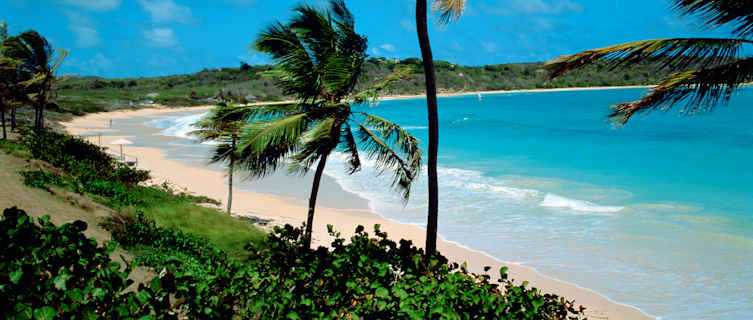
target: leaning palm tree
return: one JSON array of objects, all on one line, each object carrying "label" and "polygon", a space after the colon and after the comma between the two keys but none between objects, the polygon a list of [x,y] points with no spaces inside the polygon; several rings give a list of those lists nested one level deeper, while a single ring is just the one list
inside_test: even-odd
[{"label": "leaning palm tree", "polygon": [[[416,23],[418,39],[423,61],[426,89],[429,133],[428,150],[428,203],[427,230],[425,250],[427,255],[433,255],[436,251],[438,224],[438,186],[437,163],[439,134],[438,123],[438,110],[435,67],[428,33],[427,14],[427,0],[416,0]],[[464,10],[466,0],[434,0],[434,7],[441,11],[440,19],[444,24],[458,19]]]},{"label": "leaning palm tree", "polygon": [[44,129],[44,109],[48,103],[48,97],[52,90],[52,86],[56,78],[55,73],[67,55],[67,51],[61,49],[57,50],[58,54],[57,59],[53,62],[53,58],[55,51],[47,40],[35,31],[27,31],[19,35],[7,38],[3,43],[4,54],[13,59],[24,62],[21,66],[22,71],[31,75],[30,79],[21,83],[25,87],[29,97],[33,102],[35,110],[35,119],[34,126],[36,130],[40,130]]},{"label": "leaning palm tree", "polygon": [[227,214],[231,214],[233,187],[233,180],[235,163],[238,159],[237,153],[237,145],[241,128],[244,123],[244,119],[239,118],[223,117],[227,108],[235,109],[231,106],[227,106],[219,105],[200,121],[194,124],[198,129],[189,133],[191,135],[197,136],[200,142],[205,142],[210,141],[218,143],[214,148],[214,152],[211,159],[211,163],[227,163],[228,187],[228,198],[226,208]]},{"label": "leaning palm tree", "polygon": [[336,150],[342,150],[347,155],[347,171],[352,174],[360,170],[362,166],[359,148],[375,161],[377,170],[394,172],[393,187],[401,191],[404,199],[408,199],[412,182],[420,175],[421,153],[418,140],[396,124],[380,117],[353,109],[351,101],[358,104],[375,97],[393,81],[404,75],[405,71],[398,71],[373,88],[354,95],[353,90],[363,75],[362,66],[366,58],[367,39],[355,32],[353,17],[343,0],[330,0],[328,9],[322,11],[307,5],[298,6],[293,10],[296,14],[288,24],[275,23],[261,32],[252,46],[258,51],[270,54],[276,63],[276,69],[266,75],[274,77],[286,93],[298,97],[294,104],[241,107],[234,112],[245,114],[248,122],[242,130],[239,146],[242,166],[252,177],[262,177],[276,170],[286,161],[291,171],[305,173],[316,165],[309,203],[303,246],[310,248],[313,221],[319,185],[329,156]]},{"label": "leaning palm tree", "polygon": [[753,6],[750,1],[698,0],[674,0],[674,8],[686,15],[699,15],[710,27],[733,26],[732,38],[679,38],[646,40],[585,51],[577,54],[561,57],[547,64],[546,68],[552,78],[562,75],[570,71],[601,60],[615,68],[626,66],[642,61],[653,61],[678,71],[669,75],[640,100],[612,105],[611,118],[620,124],[626,124],[633,115],[659,109],[667,110],[678,104],[684,104],[683,112],[690,114],[712,110],[720,102],[726,102],[740,85],[753,80],[753,57],[743,55],[742,46],[753,44],[750,39],[753,34]]}]

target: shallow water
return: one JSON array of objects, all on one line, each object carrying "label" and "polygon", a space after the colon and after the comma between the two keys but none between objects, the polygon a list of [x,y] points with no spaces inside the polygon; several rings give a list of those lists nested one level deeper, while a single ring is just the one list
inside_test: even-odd
[{"label": "shallow water", "polygon": [[[550,276],[572,282],[665,319],[747,318],[753,313],[753,153],[753,89],[744,89],[727,105],[712,113],[687,117],[675,111],[636,116],[627,126],[617,128],[605,119],[610,104],[640,99],[643,89],[484,95],[482,102],[475,95],[440,99],[440,233],[447,239],[486,252],[502,260],[522,263]],[[404,207],[398,194],[389,190],[390,174],[377,176],[369,161],[365,170],[350,177],[344,171],[344,156],[335,154],[325,172],[345,190],[367,199],[371,208],[388,219],[425,225],[425,179],[417,182],[410,202]],[[425,99],[380,102],[379,106],[362,108],[396,122],[426,142]],[[190,124],[202,115],[178,115],[149,123],[165,129],[162,134],[183,137]]]}]

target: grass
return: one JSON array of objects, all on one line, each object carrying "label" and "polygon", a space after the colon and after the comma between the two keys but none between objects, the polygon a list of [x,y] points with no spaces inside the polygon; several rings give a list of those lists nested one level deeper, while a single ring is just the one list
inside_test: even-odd
[{"label": "grass", "polygon": [[[77,194],[84,191],[75,187],[86,183],[64,173],[59,177],[59,170],[39,160],[34,160],[28,147],[16,140],[19,136],[15,135],[10,140],[0,141],[0,179],[4,185],[0,190],[0,204],[3,208],[15,206],[26,210],[31,216],[49,214],[58,224],[78,220],[84,220],[90,225],[98,225],[104,219],[118,212],[135,215],[136,212],[142,212],[162,227],[171,228],[205,238],[218,248],[224,250],[233,258],[242,260],[248,255],[244,248],[248,244],[261,245],[268,235],[248,221],[232,217],[219,210],[202,206],[203,203],[220,204],[215,199],[178,193],[165,186],[137,186],[129,187],[119,181],[97,181],[98,187],[85,190],[94,193]],[[98,227],[89,230],[102,231],[95,237],[102,241],[111,239],[107,232]],[[32,176],[27,183],[36,188],[25,185],[21,172]],[[40,168],[44,168],[45,176],[53,179],[39,179]],[[36,210],[39,203],[44,203],[43,210]],[[53,185],[56,178],[66,182]],[[61,202],[60,206],[49,205],[50,202]],[[67,156],[59,153],[60,158]]]},{"label": "grass", "polygon": [[249,244],[260,245],[267,238],[267,233],[257,228],[250,222],[235,218],[217,210],[183,202],[178,202],[153,206],[144,210],[145,215],[155,221],[158,226],[171,228],[202,237],[210,241],[214,246],[227,252],[233,258],[242,260],[248,255],[244,247]]}]

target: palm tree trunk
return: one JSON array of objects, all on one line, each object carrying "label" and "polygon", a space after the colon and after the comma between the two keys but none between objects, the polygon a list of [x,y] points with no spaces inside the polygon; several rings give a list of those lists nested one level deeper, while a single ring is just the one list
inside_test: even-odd
[{"label": "palm tree trunk", "polygon": [[313,221],[318,191],[322,175],[325,167],[328,154],[321,157],[319,162],[315,173],[314,178],[312,189],[309,201],[309,205],[308,214],[306,225],[306,230],[304,236],[304,245],[305,249],[310,249],[311,246],[312,230]]},{"label": "palm tree trunk", "polygon": [[13,106],[11,109],[11,130],[12,132],[15,131],[17,125],[16,122],[16,114],[17,106]]},{"label": "palm tree trunk", "polygon": [[234,168],[235,156],[234,154],[236,146],[236,138],[234,135],[232,138],[232,145],[231,149],[233,153],[230,158],[230,163],[228,169],[228,193],[227,210],[227,214],[231,214],[232,199],[233,191],[233,178]]},{"label": "palm tree trunk", "polygon": [[39,102],[37,106],[37,109],[35,123],[35,130],[40,131],[44,129],[44,116],[43,114],[44,110],[44,106],[43,102]]},{"label": "palm tree trunk", "polygon": [[436,77],[434,64],[428,32],[427,19],[427,4],[426,0],[416,0],[416,22],[418,38],[422,56],[426,85],[428,120],[429,130],[428,153],[428,194],[429,198],[427,224],[426,247],[426,252],[427,256],[433,255],[436,251],[438,215],[438,189],[437,166],[437,158],[439,134],[438,133],[438,119],[436,85]]},{"label": "palm tree trunk", "polygon": [[3,135],[2,140],[6,140],[7,139],[6,124],[6,112],[4,106],[0,106],[0,111],[2,119],[2,127]]}]

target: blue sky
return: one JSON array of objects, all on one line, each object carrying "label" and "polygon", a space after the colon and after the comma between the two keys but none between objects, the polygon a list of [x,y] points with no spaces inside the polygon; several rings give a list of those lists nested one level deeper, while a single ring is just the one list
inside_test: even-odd
[{"label": "blue sky", "polygon": [[[0,19],[6,20],[12,34],[29,29],[35,29],[48,38],[55,47],[69,49],[70,55],[60,72],[67,74],[96,75],[106,77],[135,77],[190,73],[206,68],[237,67],[242,60],[252,64],[269,63],[264,55],[250,52],[246,48],[262,28],[276,20],[285,20],[291,16],[290,9],[301,1],[279,0],[0,0]],[[692,17],[681,17],[671,9],[669,0],[469,0],[467,10],[459,23],[445,26],[432,23],[430,32],[435,58],[467,65],[478,65],[517,62],[546,61],[561,55],[624,42],[651,38],[725,35],[717,30],[709,30]],[[414,0],[345,0],[356,17],[358,32],[368,35],[371,55],[392,58],[420,57],[415,33]],[[313,0],[308,3],[325,3],[320,0]]]}]

